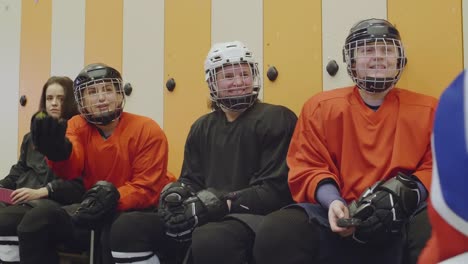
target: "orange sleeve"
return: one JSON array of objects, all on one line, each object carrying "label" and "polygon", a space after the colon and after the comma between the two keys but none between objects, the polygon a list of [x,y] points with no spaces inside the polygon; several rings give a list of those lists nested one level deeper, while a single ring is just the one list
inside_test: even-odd
[{"label": "orange sleeve", "polygon": [[431,187],[432,171],[433,162],[432,161],[432,156],[431,145],[429,144],[425,153],[420,163],[417,168],[414,172],[413,174],[421,181],[428,191],[429,191]]},{"label": "orange sleeve", "polygon": [[322,110],[319,103],[315,102],[313,97],[304,106],[299,118],[291,141],[287,157],[287,162],[290,169],[288,177],[288,182],[293,199],[297,202],[306,202],[317,203],[315,196],[317,186],[320,181],[327,178],[332,178],[340,187],[341,184],[337,175],[339,172],[327,148],[327,144],[323,124]]},{"label": "orange sleeve", "polygon": [[145,208],[156,205],[159,199],[160,192],[166,184],[175,180],[170,173],[167,172],[168,154],[168,145],[166,137],[160,128],[156,125],[152,126],[148,126],[148,133],[144,138],[140,140],[140,146],[138,152],[133,158],[133,164],[131,164],[133,171],[133,176],[118,188],[121,197],[119,201],[118,209],[123,210]]},{"label": "orange sleeve", "polygon": [[[433,166],[432,145],[430,140],[427,146],[426,151],[423,157],[419,163],[416,169],[413,173],[423,184],[427,190],[430,190],[432,177]],[[433,98],[429,98],[434,100],[430,100],[432,111],[431,109],[430,117],[431,123],[429,131],[433,132],[433,125],[435,116],[435,112],[437,107],[437,100]],[[416,121],[419,117],[414,117]]]}]

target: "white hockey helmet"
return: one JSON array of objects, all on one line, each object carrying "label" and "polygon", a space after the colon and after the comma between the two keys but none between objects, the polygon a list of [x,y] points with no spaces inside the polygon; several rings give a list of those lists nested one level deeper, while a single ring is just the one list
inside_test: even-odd
[{"label": "white hockey helmet", "polygon": [[[234,42],[215,43],[208,53],[204,66],[205,74],[205,80],[207,81],[210,91],[210,99],[220,107],[229,111],[242,112],[254,104],[257,100],[261,85],[258,65],[253,56],[252,52],[240,41],[232,41]],[[248,75],[243,75],[241,84],[234,87],[221,87],[219,84],[221,80],[229,80],[233,81],[234,77],[232,73],[234,69],[248,66]],[[244,89],[246,92],[231,94],[228,92],[234,90]]]}]

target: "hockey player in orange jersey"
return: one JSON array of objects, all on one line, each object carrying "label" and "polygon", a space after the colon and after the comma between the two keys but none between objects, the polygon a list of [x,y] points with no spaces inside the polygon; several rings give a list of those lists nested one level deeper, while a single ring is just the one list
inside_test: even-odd
[{"label": "hockey player in orange jersey", "polygon": [[[37,149],[47,157],[49,166],[62,178],[71,179],[81,176],[87,190],[81,203],[72,211],[71,218],[65,211],[46,211],[37,217],[40,226],[26,228],[19,232],[20,244],[20,254],[22,263],[58,263],[58,257],[55,251],[57,243],[74,240],[76,231],[82,227],[99,231],[101,255],[104,263],[120,262],[113,260],[110,248],[117,243],[115,251],[127,253],[142,260],[154,258],[152,251],[153,245],[141,241],[139,234],[146,233],[146,226],[130,226],[125,224],[125,216],[138,214],[142,211],[152,210],[157,205],[161,190],[167,183],[176,180],[167,172],[168,152],[168,144],[165,134],[155,121],[147,117],[124,112],[125,98],[121,74],[114,68],[102,63],[95,63],[86,66],[74,80],[74,93],[81,115],[76,116],[65,123],[38,114],[33,118],[31,126],[33,142]],[[111,234],[120,234],[130,232],[135,236],[122,242],[118,237],[111,237]]]},{"label": "hockey player in orange jersey", "polygon": [[343,49],[343,57],[355,86],[325,92],[315,95],[304,104],[288,151],[287,162],[290,169],[288,181],[293,198],[299,203],[270,214],[264,221],[257,234],[254,251],[257,264],[276,263],[392,263],[415,263],[430,234],[430,228],[425,208],[425,201],[432,174],[432,163],[430,141],[433,118],[437,100],[431,97],[395,87],[406,65],[406,56],[399,32],[391,23],[382,19],[366,19],[356,24],[351,28]]}]

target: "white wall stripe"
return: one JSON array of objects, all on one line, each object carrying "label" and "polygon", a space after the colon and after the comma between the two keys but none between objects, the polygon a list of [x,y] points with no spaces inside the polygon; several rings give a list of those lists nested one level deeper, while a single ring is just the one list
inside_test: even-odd
[{"label": "white wall stripe", "polygon": [[85,0],[64,1],[62,0],[53,0],[52,5],[52,22],[51,45],[51,75],[60,75],[67,76],[73,79],[77,76],[79,72],[84,66],[85,11]]},{"label": "white wall stripe", "polygon": [[[323,90],[329,90],[336,88],[353,85],[353,83],[347,72],[346,65],[343,61],[342,49],[350,28],[357,22],[363,19],[372,18],[387,18],[387,0],[356,0],[352,1],[334,0],[322,0],[322,35]],[[335,60],[339,66],[339,70],[335,76],[330,76],[325,69],[330,60]]]},{"label": "white wall stripe", "polygon": [[2,108],[2,113],[0,116],[0,124],[3,124],[0,139],[1,152],[0,153],[0,179],[7,175],[12,165],[16,163],[17,159],[18,128],[19,90],[20,50],[21,16],[21,1],[15,0],[2,0],[0,3],[0,30],[1,34],[0,49],[0,79],[2,83],[2,96],[0,96],[0,105]]},{"label": "white wall stripe", "polygon": [[[163,128],[164,92],[163,72],[164,66],[164,0],[124,0],[123,39],[123,74],[124,81],[130,82],[133,87],[133,93],[127,99],[125,110],[130,112],[147,116],[153,118]],[[187,47],[190,48],[189,42]]]},{"label": "white wall stripe", "polygon": [[[212,0],[211,21],[211,28],[212,32],[211,37],[211,43],[231,41],[238,40],[244,43],[254,54],[254,56],[259,64],[258,66],[261,72],[263,68],[263,0],[240,0],[234,1],[216,0]],[[261,89],[260,98],[263,98],[263,89]],[[264,81],[262,77],[262,84]]]}]

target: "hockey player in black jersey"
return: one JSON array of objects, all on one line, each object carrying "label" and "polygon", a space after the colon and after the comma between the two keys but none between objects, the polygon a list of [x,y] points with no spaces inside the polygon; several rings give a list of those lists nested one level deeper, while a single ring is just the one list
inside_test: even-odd
[{"label": "hockey player in black jersey", "polygon": [[[251,51],[240,41],[214,44],[209,52],[205,62],[205,76],[209,89],[212,106],[212,112],[201,117],[192,124],[185,146],[184,159],[179,180],[166,186],[162,193],[157,214],[149,214],[127,219],[134,222],[135,228],[143,228],[145,220],[153,226],[152,237],[143,238],[154,245],[156,255],[163,261],[165,257],[176,254],[169,245],[174,241],[191,245],[186,259],[193,263],[246,263],[251,260],[252,250],[256,229],[263,216],[284,206],[292,201],[287,183],[288,168],[285,159],[297,118],[293,112],[286,107],[259,102],[258,97],[261,86],[260,74]],[[130,230],[127,235],[131,237],[134,232]],[[120,241],[132,241],[120,237]]]}]

